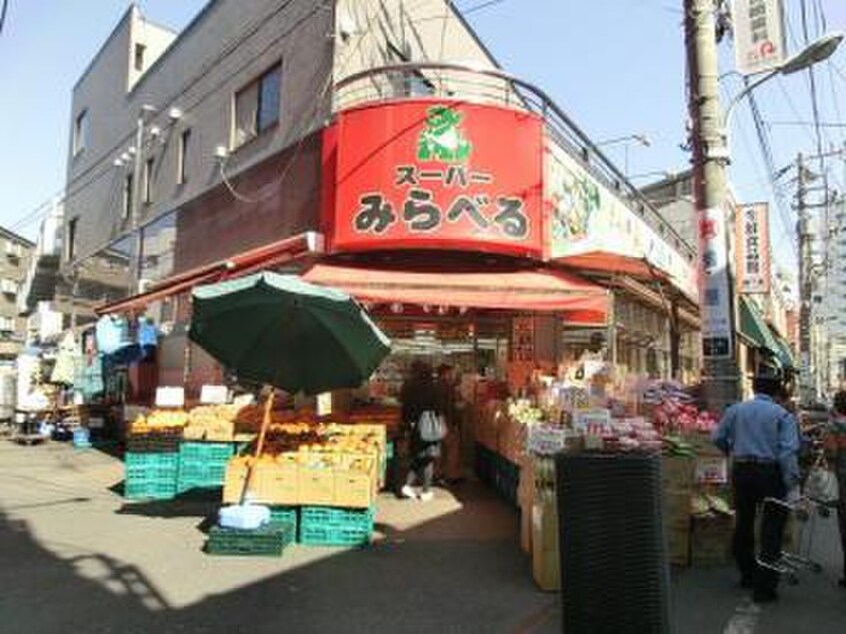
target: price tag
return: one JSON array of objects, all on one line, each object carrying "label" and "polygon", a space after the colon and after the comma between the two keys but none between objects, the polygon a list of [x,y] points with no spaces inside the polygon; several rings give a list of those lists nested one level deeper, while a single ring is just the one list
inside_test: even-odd
[{"label": "price tag", "polygon": [[228,387],[221,385],[203,385],[201,388],[201,395],[200,400],[202,404],[224,404],[228,402]]},{"label": "price tag", "polygon": [[183,407],[185,398],[184,393],[184,388],[180,387],[159,387],[156,391],[155,405],[158,407]]},{"label": "price tag", "polygon": [[707,457],[699,456],[696,461],[695,474],[696,482],[703,484],[707,483],[718,484],[725,484],[728,480],[728,466],[727,459],[723,457]]},{"label": "price tag", "polygon": [[317,416],[323,416],[330,415],[332,412],[332,392],[326,392],[318,395],[317,398]]},{"label": "price tag", "polygon": [[529,425],[527,435],[527,447],[530,452],[539,455],[553,455],[564,450],[567,444],[567,440],[573,433],[565,428],[542,425]]},{"label": "price tag", "polygon": [[574,428],[590,435],[600,435],[611,431],[611,418],[609,409],[598,409],[591,409],[577,410],[574,415]]}]

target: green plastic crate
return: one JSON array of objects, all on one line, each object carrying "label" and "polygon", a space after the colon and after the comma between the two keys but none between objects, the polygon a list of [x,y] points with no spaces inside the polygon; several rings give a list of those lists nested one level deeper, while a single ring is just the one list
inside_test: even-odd
[{"label": "green plastic crate", "polygon": [[298,523],[298,508],[290,506],[270,506],[270,524],[285,524],[292,523],[296,526]]},{"label": "green plastic crate", "polygon": [[300,513],[299,540],[302,544],[320,546],[353,546],[369,544],[372,536],[374,524],[374,513],[372,509],[359,510],[328,507],[302,507]]},{"label": "green plastic crate", "polygon": [[217,463],[221,462],[225,463],[234,453],[235,448],[233,443],[209,442],[195,442],[184,442],[180,445],[179,454],[181,461],[190,460],[203,462],[208,461]]},{"label": "green plastic crate", "polygon": [[176,468],[179,463],[179,453],[139,453],[127,452],[124,456],[124,462],[127,467],[152,467],[156,468],[167,467],[171,467]]},{"label": "green plastic crate", "polygon": [[265,526],[252,530],[212,527],[206,546],[206,552],[212,555],[247,556],[281,556],[286,546],[294,542],[296,529],[293,523]]},{"label": "green plastic crate", "polygon": [[174,498],[177,492],[175,480],[169,482],[152,480],[148,481],[135,481],[127,480],[124,485],[124,498],[131,500],[162,500]]}]

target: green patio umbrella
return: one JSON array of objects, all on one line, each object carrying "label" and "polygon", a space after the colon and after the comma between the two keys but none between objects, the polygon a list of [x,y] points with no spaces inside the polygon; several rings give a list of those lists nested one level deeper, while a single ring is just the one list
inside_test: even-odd
[{"label": "green patio umbrella", "polygon": [[307,283],[296,276],[264,272],[242,278],[196,288],[193,293],[193,312],[189,338],[243,378],[272,385],[291,393],[303,392],[311,396],[329,390],[359,386],[369,377],[389,351],[391,344],[356,301],[340,291]]},{"label": "green patio umbrella", "polygon": [[[312,395],[331,390],[359,386],[370,376],[390,350],[390,342],[356,301],[341,291],[308,283],[296,276],[263,272],[241,278],[198,287],[192,292],[193,307],[189,338],[242,378],[271,385],[293,394],[301,392]],[[273,401],[272,393],[265,406],[265,413],[256,450],[256,457],[261,455]]]}]

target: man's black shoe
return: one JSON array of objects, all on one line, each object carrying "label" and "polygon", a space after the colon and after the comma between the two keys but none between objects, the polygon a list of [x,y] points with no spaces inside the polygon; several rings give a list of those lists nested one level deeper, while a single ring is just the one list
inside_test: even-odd
[{"label": "man's black shoe", "polygon": [[768,603],[772,603],[778,601],[778,597],[777,593],[773,590],[756,590],[753,594],[753,602],[760,604]]}]

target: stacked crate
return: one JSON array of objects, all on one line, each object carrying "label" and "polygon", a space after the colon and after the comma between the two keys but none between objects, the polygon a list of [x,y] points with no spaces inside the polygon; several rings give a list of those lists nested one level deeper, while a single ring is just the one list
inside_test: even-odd
[{"label": "stacked crate", "polygon": [[174,452],[128,452],[125,456],[125,471],[124,498],[132,500],[157,499],[170,499],[176,496],[177,488],[177,477],[179,466],[179,453]]},{"label": "stacked crate", "polygon": [[181,493],[195,489],[204,489],[222,487],[224,483],[227,464],[234,451],[234,443],[192,442],[183,442],[179,449],[179,468],[177,486],[177,492]]},{"label": "stacked crate", "polygon": [[281,556],[285,548],[295,541],[296,527],[289,523],[282,524],[271,524],[255,529],[238,529],[215,527],[211,529],[205,551],[212,555],[267,556]]},{"label": "stacked crate", "polygon": [[305,506],[300,509],[299,540],[303,545],[324,546],[358,546],[370,544],[374,526],[374,513],[372,508],[366,509],[350,509],[331,507]]}]

